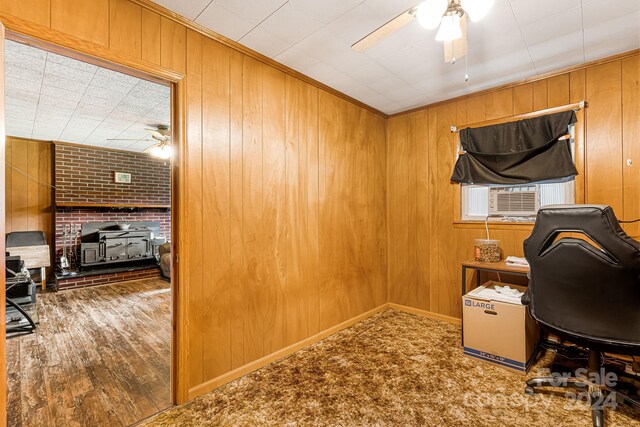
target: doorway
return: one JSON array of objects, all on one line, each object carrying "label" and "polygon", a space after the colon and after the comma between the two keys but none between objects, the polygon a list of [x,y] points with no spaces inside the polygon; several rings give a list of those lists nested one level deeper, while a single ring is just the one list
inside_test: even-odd
[{"label": "doorway", "polygon": [[[9,281],[23,280],[10,293],[18,308],[7,310],[7,404],[9,425],[64,425],[76,422],[91,425],[129,425],[164,409],[172,403],[172,283],[172,249],[175,163],[172,154],[172,85],[149,76],[113,70],[103,63],[45,49],[41,46],[6,40],[5,45],[6,94],[5,225],[12,271],[6,274]],[[31,251],[42,251],[48,247],[48,263],[42,258],[34,265]],[[13,242],[34,235],[43,236],[42,241]]]}]

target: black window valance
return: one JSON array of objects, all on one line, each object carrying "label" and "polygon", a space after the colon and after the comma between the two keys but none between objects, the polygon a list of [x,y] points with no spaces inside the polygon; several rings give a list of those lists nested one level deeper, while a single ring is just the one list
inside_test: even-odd
[{"label": "black window valance", "polygon": [[510,185],[561,179],[578,175],[572,159],[569,139],[558,139],[567,134],[568,126],[576,122],[575,112],[571,110],[502,124],[460,130],[460,140],[464,153],[459,156],[450,181],[467,184],[497,184]]}]

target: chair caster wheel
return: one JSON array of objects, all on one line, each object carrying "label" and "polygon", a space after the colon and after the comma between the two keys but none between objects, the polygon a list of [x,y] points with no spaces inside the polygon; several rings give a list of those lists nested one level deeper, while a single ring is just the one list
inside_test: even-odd
[{"label": "chair caster wheel", "polygon": [[533,387],[527,386],[525,388],[525,394],[531,396],[533,396],[535,393],[535,391]]}]

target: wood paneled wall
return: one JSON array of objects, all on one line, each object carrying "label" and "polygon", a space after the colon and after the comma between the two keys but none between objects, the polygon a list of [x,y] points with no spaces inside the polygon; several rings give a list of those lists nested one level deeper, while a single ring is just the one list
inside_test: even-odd
[{"label": "wood paneled wall", "polygon": [[198,33],[138,1],[116,0],[0,0],[0,19],[28,29],[36,36],[69,47],[77,46],[103,58],[129,64],[131,58],[185,74],[186,100],[186,150],[178,186],[185,213],[179,220],[180,251],[180,294],[187,299],[186,312],[179,314],[186,337],[177,357],[183,362],[178,371],[178,401],[205,391],[215,378],[385,303],[386,277],[385,170],[386,119],[298,77],[295,72],[285,73],[282,66],[275,66]]},{"label": "wood paneled wall", "polygon": [[6,162],[5,171],[5,233],[16,231],[44,231],[49,244],[54,248],[53,221],[53,151],[53,144],[50,142],[12,137],[7,137],[5,147]]},{"label": "wood paneled wall", "polygon": [[[587,68],[452,101],[429,108],[392,117],[388,120],[387,161],[388,204],[387,209],[388,237],[388,293],[390,302],[456,317],[461,315],[461,281],[460,262],[473,257],[473,240],[485,236],[484,225],[456,223],[454,208],[459,194],[450,180],[457,149],[450,127],[502,118],[586,100],[589,107],[578,112],[576,159],[579,175],[576,180],[576,202],[581,203],[603,203],[611,205],[620,219],[640,219],[640,55],[636,55],[594,65]],[[530,234],[531,226],[519,224],[501,224],[491,226],[491,238],[500,239],[505,254],[522,256],[522,242]],[[636,238],[640,235],[640,224],[625,224],[626,231]],[[631,165],[626,165],[626,159],[631,159]]]},{"label": "wood paneled wall", "polygon": [[[384,174],[385,119],[371,113],[189,30],[187,34],[188,170],[194,174],[188,183],[189,199],[203,216],[188,226],[189,253],[189,322],[199,329],[191,335],[190,352],[203,355],[189,364],[190,384],[200,384],[385,303],[385,273]],[[208,101],[198,106],[201,96]]]}]

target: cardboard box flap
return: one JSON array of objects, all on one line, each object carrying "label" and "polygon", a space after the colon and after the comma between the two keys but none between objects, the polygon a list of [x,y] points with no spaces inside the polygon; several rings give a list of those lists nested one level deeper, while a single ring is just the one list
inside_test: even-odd
[{"label": "cardboard box flap", "polygon": [[521,305],[521,298],[527,288],[511,284],[490,281],[483,285],[478,287],[467,294],[466,297],[478,300],[500,302],[518,305]]}]

